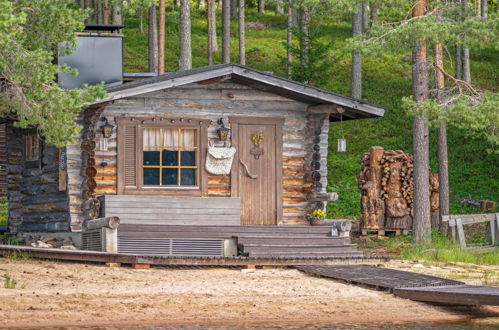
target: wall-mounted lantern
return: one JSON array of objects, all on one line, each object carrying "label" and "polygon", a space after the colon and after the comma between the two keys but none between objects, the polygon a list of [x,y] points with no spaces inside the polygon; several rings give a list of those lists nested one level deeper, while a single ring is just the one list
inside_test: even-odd
[{"label": "wall-mounted lantern", "polygon": [[219,141],[226,141],[230,131],[230,129],[226,127],[225,126],[223,119],[224,118],[220,118],[217,122],[220,126],[217,130],[217,134],[219,139]]},{"label": "wall-mounted lantern", "polygon": [[343,108],[338,108],[338,111],[340,115],[340,132],[342,137],[337,140],[337,151],[340,152],[346,152],[346,140],[344,136],[343,127],[343,117],[342,117],[344,110]]},{"label": "wall-mounted lantern", "polygon": [[104,121],[104,125],[100,127],[102,135],[102,136],[99,140],[99,149],[102,151],[107,151],[108,149],[108,139],[111,137],[114,126],[109,123],[107,118],[103,117],[102,119],[101,117],[101,121]]},{"label": "wall-mounted lantern", "polygon": [[109,138],[111,135],[114,128],[114,126],[109,123],[107,118],[104,117],[104,118],[100,120],[105,121],[105,123],[102,127],[101,125],[102,134],[104,138]]}]

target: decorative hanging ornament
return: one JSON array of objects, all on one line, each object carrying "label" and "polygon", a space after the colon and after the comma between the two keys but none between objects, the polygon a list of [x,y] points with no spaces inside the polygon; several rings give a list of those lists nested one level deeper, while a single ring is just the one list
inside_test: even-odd
[{"label": "decorative hanging ornament", "polygon": [[251,137],[251,140],[254,145],[255,146],[250,149],[250,154],[254,156],[255,159],[259,159],[260,156],[264,154],[264,150],[261,147],[264,141],[264,135],[262,131],[258,131],[258,132],[253,133]]},{"label": "decorative hanging ornament", "polygon": [[346,140],[344,136],[343,127],[343,122],[342,115],[344,111],[342,108],[339,108],[338,111],[340,114],[340,131],[342,138],[339,138],[337,141],[337,151],[340,152],[346,152]]}]

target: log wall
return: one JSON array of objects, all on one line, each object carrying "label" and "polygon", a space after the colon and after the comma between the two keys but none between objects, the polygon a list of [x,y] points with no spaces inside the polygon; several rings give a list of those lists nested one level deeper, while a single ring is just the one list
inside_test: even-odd
[{"label": "log wall", "polygon": [[[282,223],[303,223],[305,214],[311,207],[306,198],[311,188],[311,184],[305,182],[304,177],[307,165],[310,161],[314,152],[319,155],[320,191],[325,192],[327,181],[327,149],[329,122],[325,116],[313,118],[313,125],[316,129],[311,131],[309,122],[314,115],[307,116],[306,111],[308,104],[232,82],[227,81],[208,84],[191,84],[118,100],[108,105],[96,115],[89,112],[85,118],[85,126],[91,132],[84,132],[83,135],[94,136],[95,148],[93,155],[96,172],[94,179],[96,184],[94,197],[117,193],[117,140],[116,129],[108,140],[108,151],[101,151],[99,145],[101,138],[100,126],[104,124],[96,117],[106,117],[111,124],[116,126],[115,118],[126,116],[143,116],[173,118],[196,118],[213,120],[208,130],[208,138],[216,140],[217,119],[223,118],[229,128],[228,116],[255,117],[268,117],[285,118],[283,129],[283,177],[283,214]],[[73,166],[81,166],[70,175],[70,195],[72,219],[72,228],[77,231],[78,225],[85,218],[86,206],[83,200],[87,197],[81,187],[85,187],[89,178],[84,169],[87,165],[78,161],[76,156],[78,153],[77,148],[70,153],[75,155]],[[208,176],[208,197],[230,197],[230,176]],[[315,143],[312,137],[319,137],[320,149],[315,151],[311,148]],[[80,143],[85,139],[82,135]]]},{"label": "log wall", "polygon": [[43,143],[41,147],[41,160],[24,162],[24,129],[15,128],[10,124],[6,126],[7,146],[7,173],[9,220],[10,231],[14,233],[20,231],[28,232],[33,231],[48,232],[65,231],[69,230],[69,205],[66,191],[59,191],[59,150],[53,146]]}]

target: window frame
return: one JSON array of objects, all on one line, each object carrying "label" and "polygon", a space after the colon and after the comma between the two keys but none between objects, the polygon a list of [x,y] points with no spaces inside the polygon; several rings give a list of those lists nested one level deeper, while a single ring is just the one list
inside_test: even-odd
[{"label": "window frame", "polygon": [[[203,196],[207,195],[207,174],[204,169],[204,165],[207,149],[207,130],[211,120],[195,118],[165,118],[149,117],[145,118],[137,117],[120,117],[116,119],[118,134],[118,141],[123,140],[120,136],[123,126],[136,126],[137,130],[136,141],[136,187],[132,188],[126,187],[123,182],[125,161],[119,154],[124,150],[118,145],[117,151],[118,165],[117,176],[118,194],[157,195],[199,196]],[[197,169],[196,178],[197,186],[145,186],[143,183],[143,130],[146,128],[169,128],[194,129],[197,131],[196,136],[197,143],[196,156],[196,163]]]},{"label": "window frame", "polygon": [[[29,163],[33,163],[41,161],[41,141],[40,136],[38,130],[30,130],[24,133],[24,147],[23,145],[24,153],[24,161]],[[35,154],[34,150],[36,152],[36,156]]]}]

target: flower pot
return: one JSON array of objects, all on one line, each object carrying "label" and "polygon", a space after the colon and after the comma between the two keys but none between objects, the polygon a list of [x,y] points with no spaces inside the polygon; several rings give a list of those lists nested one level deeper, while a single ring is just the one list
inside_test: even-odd
[{"label": "flower pot", "polygon": [[310,225],[313,226],[323,226],[325,223],[325,219],[310,219]]}]

